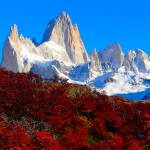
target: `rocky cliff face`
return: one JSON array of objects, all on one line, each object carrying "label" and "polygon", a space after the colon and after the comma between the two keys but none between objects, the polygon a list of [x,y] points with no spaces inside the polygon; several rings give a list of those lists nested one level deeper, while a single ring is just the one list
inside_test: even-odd
[{"label": "rocky cliff face", "polygon": [[146,53],[139,49],[137,50],[132,50],[128,51],[126,55],[125,56],[124,64],[128,70],[136,72],[146,72],[150,70],[150,58]]},{"label": "rocky cliff face", "polygon": [[[77,25],[72,25],[71,21],[68,14],[64,12],[62,12],[57,18],[51,21],[50,21],[43,37],[42,43],[40,45],[37,43],[35,38],[32,40],[23,37],[22,35],[18,36],[18,29],[16,25],[12,26],[11,29],[10,33],[7,38],[4,44],[3,51],[1,66],[9,70],[11,70],[15,72],[27,72],[31,70],[34,65],[37,65],[37,62],[46,62],[54,60],[77,64],[79,63],[83,63],[90,60],[80,36]],[[43,71],[39,71],[37,72],[41,72]]]},{"label": "rocky cliff face", "polygon": [[[9,34],[4,44],[3,49],[3,54],[2,58],[1,67],[8,69],[6,70],[11,70],[15,72],[26,72],[33,71],[38,74],[45,75],[45,77],[53,77],[55,70],[51,67],[50,66],[54,64],[50,62],[57,59],[58,61],[55,65],[57,66],[58,70],[62,71],[64,69],[62,68],[67,69],[62,73],[66,73],[64,72],[72,69],[71,64],[64,67],[64,64],[60,62],[70,62],[69,56],[64,48],[51,41],[47,42],[45,42],[37,47],[30,39],[26,38],[25,39],[22,35],[18,36],[18,29],[16,25],[12,26]],[[60,64],[61,65],[56,65],[56,64]]]},{"label": "rocky cliff face", "polygon": [[15,25],[13,26],[12,26],[9,34],[5,41],[2,52],[2,58],[1,67],[3,67],[7,69],[7,70],[11,70],[15,72],[22,72],[22,70],[20,58],[21,52],[20,54],[21,45],[18,35],[18,30],[16,25]]},{"label": "rocky cliff face", "polygon": [[91,63],[93,67],[96,71],[98,69],[101,70],[102,68],[102,63],[101,65],[102,62],[98,55],[98,53],[96,49],[94,49],[90,55],[89,58],[90,56]]},{"label": "rocky cliff face", "polygon": [[1,67],[11,70],[15,72],[27,72],[32,71],[43,76],[49,78],[53,78],[54,74],[61,78],[68,78],[70,82],[74,82],[92,84],[94,83],[95,86],[104,89],[109,95],[113,94],[135,92],[143,91],[150,86],[150,83],[143,82],[143,78],[150,79],[150,57],[140,49],[136,50],[129,50],[125,56],[119,44],[117,43],[110,45],[104,50],[98,52],[95,48],[89,57],[87,53],[83,43],[80,36],[77,25],[73,25],[67,13],[63,12],[57,18],[49,22],[44,34],[42,42],[39,46],[35,38],[32,40],[25,38],[22,35],[18,36],[18,29],[16,25],[12,26],[9,34],[4,44],[2,58]]},{"label": "rocky cliff face", "polygon": [[138,69],[135,64],[134,60],[136,56],[136,52],[134,51],[128,51],[126,55],[125,56],[124,64],[127,68],[129,70],[136,72],[138,72]]},{"label": "rocky cliff face", "polygon": [[150,68],[150,58],[146,53],[139,49],[137,51],[136,49],[136,54],[135,63],[138,68],[139,72],[147,72]]},{"label": "rocky cliff face", "polygon": [[66,12],[62,12],[57,18],[49,22],[45,31],[42,42],[52,41],[61,46],[66,50],[71,61],[76,64],[85,62],[89,61],[89,58],[83,43],[80,36],[78,29],[78,27],[76,24],[74,25],[73,26],[69,16]]},{"label": "rocky cliff face", "polygon": [[112,69],[116,69],[121,67],[123,65],[124,59],[124,53],[123,55],[122,50],[119,44],[120,43],[114,43],[116,44],[108,45],[108,46],[104,51],[100,51],[99,54],[99,56],[102,62],[106,64],[106,63],[111,65]]}]

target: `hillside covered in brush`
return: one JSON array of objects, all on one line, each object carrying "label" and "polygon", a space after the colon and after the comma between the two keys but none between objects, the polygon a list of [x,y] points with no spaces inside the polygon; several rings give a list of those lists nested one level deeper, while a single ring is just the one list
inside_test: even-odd
[{"label": "hillside covered in brush", "polygon": [[0,69],[0,142],[0,149],[23,150],[143,150],[150,150],[150,103],[132,102],[121,97],[111,96],[111,97],[97,93],[95,94],[84,86],[65,82],[61,83],[55,78],[53,82],[48,80],[49,79],[44,80],[38,75],[31,73],[14,73],[11,71],[7,71],[3,69]]}]

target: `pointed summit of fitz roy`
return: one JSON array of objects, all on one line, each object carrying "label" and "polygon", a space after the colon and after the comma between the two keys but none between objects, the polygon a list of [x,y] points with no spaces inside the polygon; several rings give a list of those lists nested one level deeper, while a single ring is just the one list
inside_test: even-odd
[{"label": "pointed summit of fitz roy", "polygon": [[89,61],[90,60],[87,53],[84,45],[80,36],[80,34],[78,30],[78,26],[76,24],[74,25],[73,26],[71,20],[69,16],[66,12],[62,12],[56,19],[52,20],[48,23],[47,27],[43,36],[43,38],[42,42],[52,41],[61,46],[66,50],[70,59],[73,63],[77,64]]},{"label": "pointed summit of fitz roy", "polygon": [[11,27],[10,31],[9,36],[10,37],[12,41],[16,42],[20,41],[18,39],[18,29],[16,24],[15,24]]}]

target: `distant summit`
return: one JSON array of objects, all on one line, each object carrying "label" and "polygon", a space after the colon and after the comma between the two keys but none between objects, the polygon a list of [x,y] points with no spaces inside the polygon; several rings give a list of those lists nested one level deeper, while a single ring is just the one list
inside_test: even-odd
[{"label": "distant summit", "polygon": [[72,24],[71,20],[69,16],[66,12],[62,12],[58,17],[53,20],[52,20],[48,23],[47,27],[43,36],[43,38],[42,42],[52,41],[61,46],[67,51],[69,57],[72,62],[77,64],[80,63],[86,62],[90,60],[87,53],[84,45],[80,36],[77,25],[72,25]]},{"label": "distant summit", "polygon": [[[66,12],[62,12],[59,16],[52,20],[48,23],[47,27],[43,36],[42,43],[45,42],[49,41],[50,39],[51,41],[51,37],[52,35],[54,29],[55,31],[56,26],[61,29],[66,30],[67,27],[71,25],[69,24],[72,24],[69,16]],[[62,26],[62,27],[60,26],[61,24]]]}]

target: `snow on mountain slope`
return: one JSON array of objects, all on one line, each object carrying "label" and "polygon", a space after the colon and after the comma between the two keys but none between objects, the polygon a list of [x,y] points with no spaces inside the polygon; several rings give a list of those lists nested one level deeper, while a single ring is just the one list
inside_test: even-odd
[{"label": "snow on mountain slope", "polygon": [[16,25],[14,25],[11,29],[10,33],[6,40],[4,44],[3,51],[3,55],[1,64],[1,68],[2,67],[15,72],[27,72],[32,71],[36,73],[46,77],[51,78],[56,74],[60,77],[62,77],[66,78],[66,75],[68,75],[73,66],[65,49],[61,46],[51,41],[45,42],[38,46],[35,46],[33,42],[29,39],[28,38],[24,38],[22,35],[18,36],[18,30]]},{"label": "snow on mountain slope", "polygon": [[87,82],[85,81],[89,78],[90,68],[90,64],[92,63],[88,62],[86,63],[80,64],[74,67],[74,69],[70,71],[69,76],[72,80],[74,80],[82,82]]},{"label": "snow on mountain slope", "polygon": [[21,50],[22,48],[21,55],[23,64],[22,65],[24,64],[24,58],[26,62],[27,59],[28,61],[29,62],[35,63],[39,62],[43,62],[44,64],[48,61],[56,59],[62,61],[68,62],[70,61],[65,50],[62,47],[51,41],[50,42],[46,42],[39,46],[40,47],[35,48],[29,45],[30,44],[25,45],[21,45]]},{"label": "snow on mountain slope", "polygon": [[86,84],[95,88],[99,91],[105,91],[109,95],[121,95],[129,99],[133,100],[133,99],[137,100],[142,99],[149,98],[150,88],[150,57],[143,51],[139,49],[137,50],[131,50],[124,54],[119,43],[111,44],[103,51],[97,51],[95,48],[89,57],[87,53],[79,33],[77,25],[72,25],[69,15],[64,12],[62,12],[60,16],[53,20],[49,22],[44,34],[42,42],[40,45],[36,42],[36,39],[31,40],[22,36],[23,35],[18,36],[18,29],[16,25],[12,26],[9,34],[4,44],[3,51],[1,66],[2,67],[15,72],[33,72],[47,78],[51,78],[56,74],[59,78],[68,79],[69,82],[81,84]]},{"label": "snow on mountain slope", "polygon": [[126,97],[127,99],[134,100],[141,100],[150,90],[150,84],[149,80],[150,78],[150,74],[148,73],[135,73],[132,71],[126,71],[124,66],[115,71],[109,72],[94,79],[93,82],[96,87],[99,88],[103,89],[108,95],[116,95]]}]

